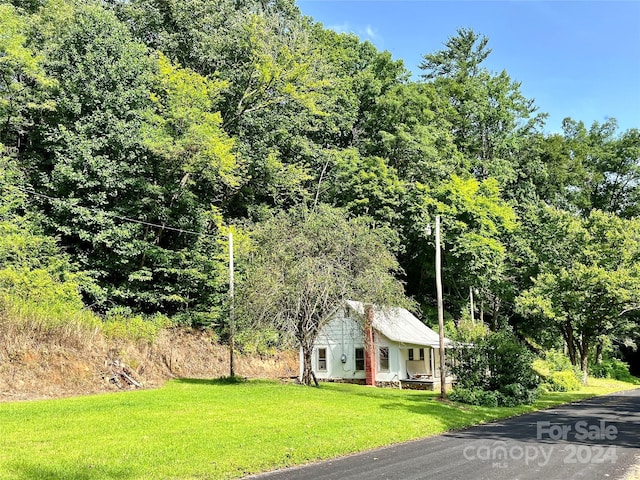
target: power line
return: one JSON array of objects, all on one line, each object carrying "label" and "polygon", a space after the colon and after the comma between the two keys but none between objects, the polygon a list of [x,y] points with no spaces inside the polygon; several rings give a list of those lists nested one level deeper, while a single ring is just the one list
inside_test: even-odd
[{"label": "power line", "polygon": [[[192,235],[210,237],[214,238],[217,236],[199,232],[154,223],[119,215],[105,210],[101,210],[99,211],[111,217],[124,221],[154,227],[160,229],[173,231]],[[64,199],[54,197],[31,190],[22,188],[17,186],[13,187],[24,193],[32,195],[37,197],[44,198],[50,201],[54,201],[70,204]],[[98,211],[96,208],[86,207],[82,207],[89,210]]]}]

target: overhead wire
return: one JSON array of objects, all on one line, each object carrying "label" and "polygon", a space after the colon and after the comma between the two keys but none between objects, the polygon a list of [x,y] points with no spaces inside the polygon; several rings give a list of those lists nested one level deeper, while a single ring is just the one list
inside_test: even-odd
[{"label": "overhead wire", "polygon": [[[183,229],[178,227],[169,226],[155,223],[120,215],[106,210],[98,210],[101,212],[113,218],[128,222],[140,224],[153,227],[164,230],[168,230],[191,235],[210,237],[215,238],[215,235]],[[14,186],[18,190],[24,193],[49,200],[68,204],[68,200],[50,196],[33,190]],[[82,207],[95,211],[99,211],[94,207]]]}]

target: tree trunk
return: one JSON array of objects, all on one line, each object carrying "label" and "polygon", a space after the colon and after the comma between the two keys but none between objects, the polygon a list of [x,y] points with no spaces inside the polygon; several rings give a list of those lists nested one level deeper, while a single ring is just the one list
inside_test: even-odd
[{"label": "tree trunk", "polygon": [[303,361],[303,371],[301,381],[304,385],[311,385],[314,376],[312,370],[312,353],[313,349],[312,344],[306,342],[302,342],[301,347],[302,347]]},{"label": "tree trunk", "polygon": [[582,380],[584,385],[588,385],[588,365],[589,347],[588,340],[583,338],[581,342],[580,348],[581,364],[581,368],[583,376]]},{"label": "tree trunk", "polygon": [[500,306],[500,302],[497,296],[494,300],[493,304],[492,313],[492,330],[496,332],[498,331],[498,314]]},{"label": "tree trunk", "polygon": [[577,366],[577,358],[574,339],[573,330],[570,322],[566,321],[562,329],[563,336],[568,350],[568,355],[572,365]]},{"label": "tree trunk", "polygon": [[603,342],[602,338],[599,338],[596,345],[596,355],[595,360],[596,358],[596,364],[600,365],[602,364],[603,356]]},{"label": "tree trunk", "polygon": [[470,308],[470,313],[472,324],[476,325],[475,324],[475,318],[474,305],[473,288],[471,285],[469,288]]}]

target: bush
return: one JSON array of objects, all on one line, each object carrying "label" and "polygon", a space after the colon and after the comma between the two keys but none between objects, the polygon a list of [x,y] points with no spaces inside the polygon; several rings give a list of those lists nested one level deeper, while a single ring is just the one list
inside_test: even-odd
[{"label": "bush", "polygon": [[544,359],[536,359],[533,363],[534,370],[544,381],[544,386],[547,391],[558,392],[574,391],[581,389],[581,373],[578,367],[572,365],[569,359],[563,353],[552,350],[546,353]]},{"label": "bush", "polygon": [[537,375],[543,379],[546,379],[550,377],[552,373],[552,368],[547,361],[540,358],[536,358],[532,363],[532,367],[534,371]]},{"label": "bush", "polygon": [[533,404],[539,395],[539,389],[531,386],[527,387],[520,383],[514,383],[512,384],[508,384],[500,388],[498,392],[498,406],[511,407],[523,404]]},{"label": "bush", "polygon": [[531,367],[535,356],[512,334],[507,332],[499,332],[488,336],[486,343],[486,349],[488,357],[489,375],[489,390],[503,391],[509,385],[519,385],[526,390],[534,390],[538,387],[539,379]]},{"label": "bush", "polygon": [[471,388],[457,387],[451,392],[450,397],[451,400],[472,405],[487,407],[491,408],[500,407],[512,407],[524,404],[532,404],[537,398],[539,393],[538,389],[527,389],[519,384],[511,384],[504,387],[499,391],[492,391],[479,388]]},{"label": "bush", "polygon": [[551,371],[559,372],[564,371],[574,371],[578,379],[580,379],[582,374],[579,367],[572,365],[570,359],[563,353],[557,350],[550,350],[545,353],[544,360],[550,365]]},{"label": "bush", "polygon": [[[94,287],[87,274],[76,271],[68,255],[63,254],[58,247],[55,238],[39,234],[39,229],[30,218],[20,216],[18,212],[22,210],[22,201],[18,195],[10,199],[5,192],[0,198],[0,318],[6,325],[39,335],[54,333],[59,334],[64,333],[66,337],[73,337],[76,333],[94,331],[100,325],[100,319],[83,305],[82,292]],[[0,157],[0,188],[13,189],[14,182],[19,175],[13,162]]]},{"label": "bush", "polygon": [[457,377],[458,385],[454,391],[453,399],[465,403],[487,406],[513,406],[525,403],[530,404],[537,399],[539,378],[532,369],[533,356],[517,339],[513,334],[506,332],[490,333],[483,338],[479,338],[472,346],[466,345],[460,345],[453,353],[455,360],[451,368],[452,373]]},{"label": "bush", "polygon": [[276,353],[278,348],[285,343],[280,334],[275,330],[271,328],[255,328],[253,329],[243,328],[236,333],[235,341],[237,349],[244,353],[248,354],[271,355]]},{"label": "bush", "polygon": [[7,267],[0,270],[0,312],[14,324],[27,328],[36,329],[42,332],[50,332],[64,328],[73,328],[78,327],[92,329],[99,325],[99,319],[89,310],[84,307],[79,291],[79,285],[74,274],[68,273],[61,276],[56,276],[43,269],[29,269],[25,267]]},{"label": "bush", "polygon": [[591,375],[597,378],[609,378],[622,381],[633,382],[637,380],[629,373],[629,365],[617,359],[606,359],[602,363],[591,365],[589,368]]},{"label": "bush", "polygon": [[144,317],[140,315],[130,316],[119,309],[115,312],[110,312],[102,326],[103,333],[108,339],[124,340],[143,341],[152,344],[156,339],[162,329],[171,326],[171,320],[165,316],[158,314],[148,317]]},{"label": "bush", "polygon": [[582,384],[571,369],[562,371],[553,372],[546,382],[547,386],[550,391],[563,392],[580,390]]}]

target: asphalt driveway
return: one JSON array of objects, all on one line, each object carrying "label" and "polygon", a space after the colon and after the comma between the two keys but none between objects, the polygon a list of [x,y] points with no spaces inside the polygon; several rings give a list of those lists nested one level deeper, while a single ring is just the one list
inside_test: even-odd
[{"label": "asphalt driveway", "polygon": [[451,433],[305,466],[287,469],[251,477],[262,480],[309,480],[313,479],[374,480],[380,479],[515,480],[622,479],[634,465],[640,463],[640,388],[607,396],[595,398]]}]

